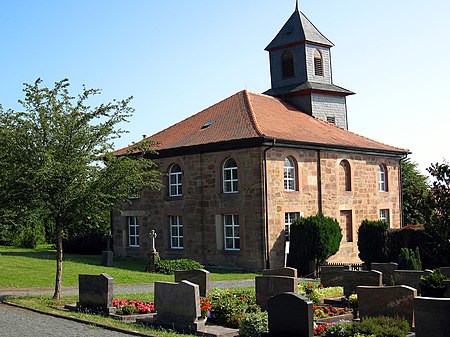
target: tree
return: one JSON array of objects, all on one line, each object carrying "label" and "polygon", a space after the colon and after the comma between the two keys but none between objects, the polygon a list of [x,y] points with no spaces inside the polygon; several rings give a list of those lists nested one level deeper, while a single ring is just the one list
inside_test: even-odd
[{"label": "tree", "polygon": [[8,188],[5,193],[0,192],[0,202],[9,206],[13,204],[22,209],[44,209],[50,219],[54,221],[57,253],[57,265],[54,298],[59,299],[61,290],[63,253],[62,242],[64,230],[74,223],[82,223],[84,219],[95,216],[116,206],[131,195],[136,195],[143,187],[160,188],[159,174],[153,162],[145,158],[151,147],[151,142],[141,142],[125,156],[113,156],[111,142],[126,131],[118,128],[118,124],[127,121],[133,110],[129,105],[131,98],[111,102],[93,107],[88,105],[88,100],[101,92],[97,89],[84,89],[76,98],[69,94],[69,81],[65,79],[55,83],[53,89],[41,86],[42,81],[38,79],[32,84],[24,84],[25,99],[19,101],[24,108],[24,112],[0,111],[0,134],[3,138],[1,142],[3,152],[0,161],[1,188]]},{"label": "tree", "polygon": [[315,261],[316,271],[318,266],[324,262],[330,257],[338,252],[342,236],[342,232],[338,222],[335,220],[320,213],[306,218],[298,218],[291,224],[290,231],[290,246],[289,261],[292,266],[304,271],[309,269],[308,265],[310,261]]},{"label": "tree", "polygon": [[413,162],[408,158],[401,160],[402,195],[403,211],[403,221],[404,225],[415,224],[424,224],[428,208],[427,201],[429,190],[428,177],[422,174],[419,169],[417,163]]},{"label": "tree", "polygon": [[450,264],[450,167],[448,163],[444,161],[444,163],[440,164],[439,163],[433,164],[427,169],[430,174],[434,178],[428,200],[431,212],[425,226],[426,233],[429,234],[432,239],[432,246],[431,248],[435,263],[435,267],[445,266]]}]

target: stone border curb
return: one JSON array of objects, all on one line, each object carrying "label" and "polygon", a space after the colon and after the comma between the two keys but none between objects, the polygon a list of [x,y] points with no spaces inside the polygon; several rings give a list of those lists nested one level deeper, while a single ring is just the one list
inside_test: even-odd
[{"label": "stone border curb", "polygon": [[92,326],[99,327],[109,330],[131,335],[135,336],[150,337],[160,337],[160,336],[148,334],[122,328],[116,327],[109,325],[101,323],[94,322],[76,317],[68,316],[56,313],[48,312],[37,309],[32,308],[9,302],[5,301],[1,301],[1,303],[14,307],[46,315],[51,316],[58,318],[65,319]]}]

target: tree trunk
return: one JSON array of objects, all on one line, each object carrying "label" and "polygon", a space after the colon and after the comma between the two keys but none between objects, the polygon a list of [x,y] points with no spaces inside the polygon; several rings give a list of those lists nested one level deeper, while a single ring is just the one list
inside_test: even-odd
[{"label": "tree trunk", "polygon": [[62,237],[62,226],[61,219],[56,219],[56,241],[57,253],[56,274],[55,291],[53,297],[53,299],[58,300],[60,299],[61,290],[62,276],[62,262],[63,258]]}]

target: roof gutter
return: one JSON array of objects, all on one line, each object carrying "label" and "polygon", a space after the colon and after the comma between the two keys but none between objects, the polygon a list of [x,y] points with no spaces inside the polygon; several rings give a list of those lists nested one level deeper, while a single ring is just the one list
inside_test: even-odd
[{"label": "roof gutter", "polygon": [[269,221],[268,198],[268,184],[267,161],[267,151],[275,147],[276,143],[276,139],[272,139],[272,144],[264,150],[264,197],[265,219],[265,224],[263,224],[264,228],[263,232],[264,248],[264,258],[263,263],[266,269],[270,269],[270,264],[269,241]]}]

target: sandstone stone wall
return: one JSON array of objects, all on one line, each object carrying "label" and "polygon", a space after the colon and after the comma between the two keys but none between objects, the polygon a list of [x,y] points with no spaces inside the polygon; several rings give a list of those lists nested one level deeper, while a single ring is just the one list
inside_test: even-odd
[{"label": "sandstone stone wall", "polygon": [[[261,270],[268,267],[264,264],[264,231],[265,225],[263,148],[248,149],[189,155],[155,160],[161,171],[166,173],[172,164],[177,163],[183,171],[183,197],[169,197],[166,186],[160,191],[143,191],[140,198],[129,204],[124,204],[121,212],[117,212],[113,217],[114,249],[116,255],[146,257],[149,252],[149,233],[153,228],[157,232],[156,247],[163,259],[192,258],[206,264],[249,270]],[[317,151],[300,149],[275,147],[267,151],[269,245],[270,268],[283,267],[285,244],[285,213],[297,212],[304,216],[315,215],[321,207],[323,213],[342,222],[344,236],[339,254],[331,258],[329,262],[359,262],[357,246],[357,229],[363,219],[378,220],[380,209],[389,209],[391,227],[400,227],[399,176],[399,160],[378,156],[363,155],[341,152],[321,151],[319,156]],[[234,251],[224,250],[223,217],[226,213],[239,215],[241,249]],[[236,160],[238,167],[238,193],[224,194],[222,190],[222,166],[225,160],[232,157]],[[169,216],[182,216],[184,249],[170,249]],[[295,160],[297,171],[297,191],[284,192],[284,160],[287,156]],[[137,216],[140,223],[140,247],[128,247],[127,216]],[[351,191],[344,191],[342,180],[340,162],[345,159],[350,164],[351,180]],[[385,164],[388,172],[388,192],[378,192],[378,164]],[[352,241],[347,242],[346,227],[343,222],[351,218]],[[167,187],[167,177],[163,181]]]},{"label": "sandstone stone wall", "polygon": [[[330,259],[330,262],[348,262],[359,263],[357,244],[357,230],[363,219],[379,220],[379,209],[388,209],[390,214],[390,221],[391,227],[400,227],[399,169],[399,160],[384,157],[337,152],[320,151],[320,159],[317,151],[296,149],[274,148],[268,152],[269,160],[268,170],[269,182],[269,229],[271,268],[279,267],[283,263],[284,245],[284,214],[288,212],[298,212],[306,216],[317,214],[320,206],[324,215],[332,217],[341,222],[341,211],[351,213],[352,223],[352,242],[347,242],[344,224],[342,223],[344,237],[338,254]],[[284,191],[283,181],[284,159],[288,156],[297,161],[298,175],[298,186],[297,191],[289,192]],[[351,176],[351,191],[347,191],[339,182],[340,162],[345,159],[350,164]],[[388,171],[388,192],[378,192],[378,168],[379,164],[385,164]],[[319,205],[319,184],[321,188],[321,205]],[[320,175],[318,169],[320,165]]]}]

